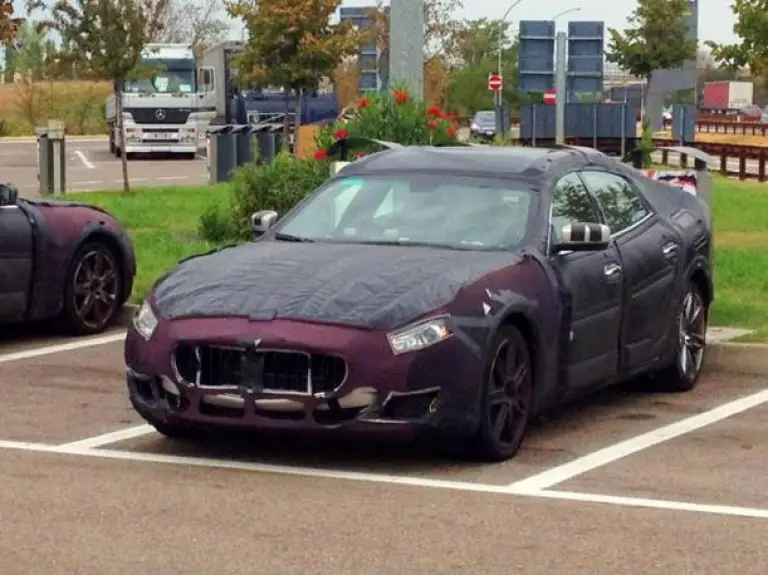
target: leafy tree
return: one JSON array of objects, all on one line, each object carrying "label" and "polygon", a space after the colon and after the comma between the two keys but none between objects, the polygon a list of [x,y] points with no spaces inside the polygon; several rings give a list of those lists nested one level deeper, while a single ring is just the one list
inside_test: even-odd
[{"label": "leafy tree", "polygon": [[16,58],[15,62],[16,70],[29,77],[33,82],[41,79],[43,73],[44,63],[44,49],[45,35],[44,31],[36,29],[36,27],[27,21],[22,24],[19,28],[16,40],[17,48]]},{"label": "leafy tree", "polygon": [[455,55],[464,66],[475,66],[487,60],[496,59],[501,44],[503,61],[517,58],[516,42],[510,42],[510,23],[505,21],[482,18],[481,19],[464,21],[457,29],[455,35]]},{"label": "leafy tree", "polygon": [[[142,72],[140,61],[146,46],[162,27],[162,19],[167,12],[168,0],[57,0],[51,10],[51,18],[43,24],[44,28],[55,30],[61,36],[62,50],[58,57],[61,62],[66,62],[94,79],[108,79],[112,81],[116,103],[119,141],[120,149],[125,150],[121,89],[125,81]],[[125,192],[130,192],[126,154],[122,153],[123,188]],[[42,3],[36,2],[31,9],[46,8]]]},{"label": "leafy tree", "polygon": [[[238,81],[242,84],[255,83],[262,86],[278,86],[285,90],[287,105],[292,93],[296,100],[296,134],[298,138],[301,109],[301,95],[304,89],[315,89],[323,77],[329,77],[345,57],[356,54],[363,39],[363,33],[354,30],[349,22],[330,23],[330,19],[341,5],[341,0],[232,0],[226,3],[227,12],[233,17],[241,18],[249,36],[243,52],[235,58],[233,63],[237,70]],[[284,146],[287,146],[289,121],[287,115],[284,122]]]},{"label": "leafy tree", "polygon": [[696,58],[697,40],[689,37],[685,17],[689,11],[689,0],[637,0],[637,6],[628,19],[628,27],[622,31],[609,29],[610,37],[606,57],[609,62],[615,63],[632,75],[649,81],[654,71],[662,69],[678,68],[686,61]]},{"label": "leafy tree", "polygon": [[205,49],[223,40],[226,32],[231,28],[228,23],[220,18],[220,13],[224,8],[221,0],[169,0],[167,9],[163,19],[163,27],[152,41],[175,43],[192,43],[196,58],[201,58]]},{"label": "leafy tree", "polygon": [[0,0],[0,44],[9,44],[13,42],[16,37],[19,28],[23,22],[23,19],[13,17],[14,11],[13,0]]},{"label": "leafy tree", "polygon": [[719,44],[709,41],[704,43],[712,49],[713,59],[733,72],[742,67],[748,65],[753,76],[768,80],[768,0],[733,0],[731,8],[737,19],[733,31],[741,41],[733,44]]}]

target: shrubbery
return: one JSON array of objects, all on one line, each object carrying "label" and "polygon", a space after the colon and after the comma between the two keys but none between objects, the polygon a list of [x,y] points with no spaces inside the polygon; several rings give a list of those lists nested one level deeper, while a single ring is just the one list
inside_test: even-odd
[{"label": "shrubbery", "polygon": [[[238,168],[233,180],[233,195],[229,204],[202,214],[199,225],[200,234],[208,241],[246,240],[251,237],[250,217],[253,212],[270,209],[283,215],[329,178],[331,159],[327,153],[336,140],[356,137],[375,139],[406,145],[450,145],[456,141],[457,121],[436,107],[427,107],[424,103],[413,100],[404,88],[396,88],[388,93],[360,99],[344,118],[323,128],[315,137],[317,150],[314,159],[296,159],[291,154],[281,153],[269,164],[252,164]],[[378,146],[373,143],[355,147],[351,159],[355,159],[377,150]]]}]

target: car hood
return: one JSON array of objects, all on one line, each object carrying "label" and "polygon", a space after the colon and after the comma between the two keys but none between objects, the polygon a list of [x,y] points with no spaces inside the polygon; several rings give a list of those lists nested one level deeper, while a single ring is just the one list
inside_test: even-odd
[{"label": "car hood", "polygon": [[156,284],[152,298],[155,309],[164,318],[227,316],[248,317],[254,321],[287,319],[350,325],[363,328],[390,330],[449,304],[461,288],[494,270],[517,263],[521,257],[508,252],[484,252],[414,247],[260,241],[223,250],[183,261]]}]

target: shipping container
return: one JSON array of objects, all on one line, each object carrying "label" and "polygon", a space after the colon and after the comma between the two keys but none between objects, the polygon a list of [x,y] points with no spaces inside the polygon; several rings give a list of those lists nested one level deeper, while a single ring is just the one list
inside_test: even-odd
[{"label": "shipping container", "polygon": [[705,82],[701,102],[701,108],[704,110],[734,110],[752,105],[753,101],[753,82],[722,81],[720,82]]}]

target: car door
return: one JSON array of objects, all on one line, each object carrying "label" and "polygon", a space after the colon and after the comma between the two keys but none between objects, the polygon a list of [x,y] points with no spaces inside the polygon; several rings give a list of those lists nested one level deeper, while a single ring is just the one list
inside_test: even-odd
[{"label": "car door", "polygon": [[670,321],[674,321],[676,293],[675,284],[681,262],[679,258],[679,239],[654,213],[631,183],[620,175],[598,171],[583,171],[581,175],[590,191],[596,196],[619,252],[625,280],[625,303],[621,336],[621,367],[623,371],[635,371],[655,359],[669,343],[664,336],[669,332]]},{"label": "car door", "polygon": [[[595,252],[563,252],[559,254],[550,253],[550,262],[558,275],[567,301],[565,319],[569,335],[564,360],[568,391],[576,391],[613,379],[617,375],[623,289],[623,281],[618,250],[612,243],[608,248]],[[563,226],[572,223],[602,223],[597,201],[590,194],[577,174],[571,172],[558,180],[553,189],[550,224],[551,243],[555,242]]]},{"label": "car door", "polygon": [[0,322],[4,323],[18,321],[22,319],[27,308],[32,275],[33,257],[33,240],[31,224],[26,213],[16,205],[0,206]]}]

